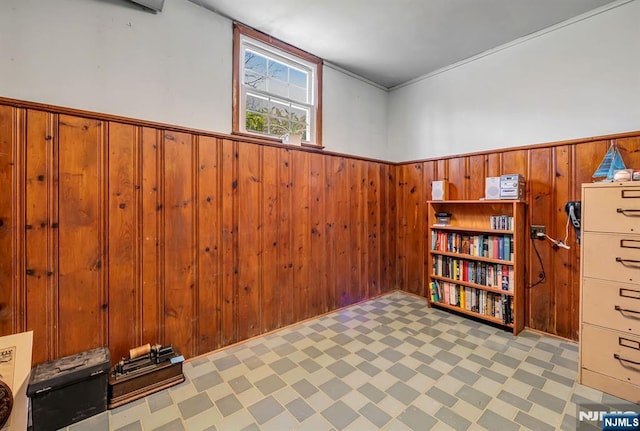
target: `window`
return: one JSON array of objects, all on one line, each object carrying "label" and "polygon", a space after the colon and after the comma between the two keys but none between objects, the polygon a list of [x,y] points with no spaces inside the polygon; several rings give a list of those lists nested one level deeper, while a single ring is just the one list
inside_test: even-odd
[{"label": "window", "polygon": [[321,146],[321,85],[322,61],[318,58],[257,31],[236,23],[234,27],[234,66],[233,133],[280,139],[289,133],[302,135],[302,143]]}]

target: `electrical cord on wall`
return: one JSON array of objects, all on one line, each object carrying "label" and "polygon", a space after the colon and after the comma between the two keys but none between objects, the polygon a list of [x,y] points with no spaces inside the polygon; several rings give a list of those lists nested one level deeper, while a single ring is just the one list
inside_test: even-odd
[{"label": "electrical cord on wall", "polygon": [[532,241],[534,250],[538,259],[539,263],[540,263],[541,271],[539,275],[539,279],[529,286],[532,288],[546,280],[546,274],[544,268],[543,262],[536,245],[536,240]]},{"label": "electrical cord on wall", "polygon": [[568,217],[567,220],[565,231],[565,236],[564,241],[562,240],[557,240],[553,238],[546,234],[544,236],[550,241],[557,247],[563,248],[567,250],[571,248],[566,243],[568,239],[569,231],[569,225],[570,221]]},{"label": "electrical cord on wall", "polygon": [[[566,243],[568,239],[569,231],[569,225],[570,221],[568,217],[565,232],[565,236],[564,240],[557,240],[553,238],[546,234],[539,233],[537,238],[543,239],[545,238],[552,242],[554,246],[566,249],[571,249]],[[529,287],[533,287],[545,281],[546,279],[546,274],[544,268],[543,262],[536,245],[536,240],[532,241],[534,250],[540,264],[541,270],[539,275],[539,279]]]}]

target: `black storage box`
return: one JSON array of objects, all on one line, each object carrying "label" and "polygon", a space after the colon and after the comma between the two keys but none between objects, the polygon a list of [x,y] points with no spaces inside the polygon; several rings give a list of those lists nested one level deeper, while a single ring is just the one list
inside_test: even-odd
[{"label": "black storage box", "polygon": [[106,347],[101,347],[37,365],[32,369],[26,395],[30,398],[31,408],[31,419],[33,431],[56,430],[94,415],[105,411],[107,406],[107,382],[110,365],[110,353]]}]

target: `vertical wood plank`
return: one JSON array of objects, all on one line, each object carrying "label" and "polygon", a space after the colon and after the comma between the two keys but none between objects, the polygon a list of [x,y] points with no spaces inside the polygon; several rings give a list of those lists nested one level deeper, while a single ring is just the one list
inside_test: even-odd
[{"label": "vertical wood plank", "polygon": [[355,303],[361,299],[361,268],[363,264],[362,259],[362,229],[363,225],[362,220],[362,175],[361,162],[356,160],[349,160],[346,164],[347,169],[348,187],[348,206],[345,214],[348,226],[346,238],[348,238],[348,245],[346,251],[349,261],[349,283],[344,305]]},{"label": "vertical wood plank", "polygon": [[109,310],[108,341],[111,353],[115,360],[126,355],[129,349],[137,345],[137,329],[141,323],[137,305],[140,297],[137,280],[137,239],[139,235],[137,220],[137,193],[135,189],[134,176],[137,170],[137,131],[134,126],[111,122],[109,126],[108,152],[109,156],[108,173],[108,193],[107,210],[109,215],[107,237],[108,245],[108,263],[107,267],[109,282],[108,298]]},{"label": "vertical wood plank", "polygon": [[221,346],[219,333],[220,325],[220,290],[219,276],[220,246],[219,242],[220,222],[220,201],[218,179],[218,156],[219,142],[216,138],[200,136],[198,140],[198,170],[197,179],[198,183],[197,210],[196,216],[198,245],[197,252],[198,265],[197,284],[197,311],[198,323],[197,354],[204,354]]},{"label": "vertical wood plank", "polygon": [[397,228],[395,239],[396,239],[396,248],[395,252],[396,260],[396,274],[395,276],[398,288],[401,290],[407,290],[408,275],[407,262],[407,245],[408,217],[406,200],[407,196],[407,181],[409,165],[402,165],[397,167],[396,172],[395,203],[396,212]]},{"label": "vertical wood plank", "polygon": [[308,153],[295,151],[291,153],[292,167],[292,241],[293,254],[292,258],[294,278],[293,289],[293,321],[299,321],[310,316],[309,312],[310,292],[309,264],[310,256],[310,216],[309,212],[310,204],[310,193],[309,188],[310,166]]},{"label": "vertical wood plank", "polygon": [[280,263],[278,238],[279,213],[278,188],[279,184],[278,171],[278,153],[283,150],[271,147],[263,147],[262,152],[262,217],[262,227],[261,231],[263,248],[262,253],[262,282],[263,286],[261,306],[262,317],[262,332],[270,331],[279,327],[280,318],[281,296],[280,290],[285,287],[278,283],[278,272]]},{"label": "vertical wood plank", "polygon": [[425,296],[429,294],[428,286],[431,269],[428,265],[428,254],[431,248],[431,245],[428,239],[430,236],[430,226],[433,222],[429,220],[429,212],[427,208],[426,201],[431,200],[431,183],[436,177],[437,164],[433,161],[423,162],[422,171],[423,176],[422,181],[422,187],[425,192],[425,194],[422,199],[422,221],[424,228],[424,236],[423,245],[421,249],[422,255],[422,271],[425,289],[424,294]]},{"label": "vertical wood plank", "polygon": [[193,336],[194,308],[195,275],[196,271],[193,216],[194,208],[194,147],[191,134],[177,132],[164,132],[164,162],[163,166],[164,224],[164,317],[165,343],[175,345],[181,353],[191,356],[195,353]]},{"label": "vertical wood plank", "polygon": [[104,182],[106,174],[104,168],[104,127],[101,121],[61,114],[59,118],[59,277],[58,302],[58,356],[65,356],[106,344],[106,319],[108,306],[106,300],[103,271],[105,262],[104,245],[105,216],[104,207]]},{"label": "vertical wood plank", "polygon": [[[638,169],[640,166],[640,136],[632,136],[634,137],[629,137],[614,139],[620,152],[622,158],[627,168],[631,168]],[[598,159],[598,162],[602,159]],[[594,171],[596,169],[594,166]]]},{"label": "vertical wood plank", "polygon": [[[538,240],[534,243],[529,240],[530,246],[528,268],[530,268],[527,281],[528,286],[534,286],[526,289],[527,294],[525,298],[529,308],[526,314],[532,328],[544,331],[552,331],[555,324],[552,312],[554,306],[555,292],[555,275],[553,269],[553,256],[548,241]],[[552,158],[552,150],[548,148],[530,150],[530,165],[529,174],[526,178],[531,199],[528,209],[528,219],[531,224],[546,225],[549,232],[553,232],[556,223],[548,215],[554,214],[551,194],[554,169]],[[511,167],[514,163],[521,164],[518,158],[505,163],[507,169],[515,169]],[[538,284],[539,276],[544,268],[546,279]],[[537,247],[542,263],[538,259],[533,246]],[[510,173],[527,171],[523,169],[515,171],[509,170]]]},{"label": "vertical wood plank", "polygon": [[261,183],[262,179],[261,168],[261,148],[254,145],[239,145],[238,152],[238,214],[237,218],[238,234],[238,292],[237,296],[238,304],[238,334],[239,340],[247,339],[258,334],[260,329],[261,311],[260,307],[261,289],[261,245],[262,214],[260,202],[262,201]]},{"label": "vertical wood plank", "polygon": [[398,252],[397,243],[398,227],[397,198],[398,190],[396,186],[399,167],[394,165],[387,165],[385,178],[386,196],[386,205],[387,209],[385,213],[387,230],[386,234],[388,247],[387,251],[386,270],[387,289],[391,290],[399,288],[400,284],[398,278],[398,274],[396,271],[396,257]]},{"label": "vertical wood plank", "polygon": [[9,335],[16,331],[14,320],[15,297],[13,263],[19,257],[15,255],[13,231],[17,222],[14,216],[13,196],[16,191],[14,168],[16,170],[15,147],[14,140],[18,131],[14,129],[18,109],[7,106],[0,106],[0,189],[7,192],[0,193],[0,283],[3,287],[0,291],[0,335]]},{"label": "vertical wood plank", "polygon": [[435,161],[436,165],[435,170],[436,168],[436,172],[437,180],[449,180],[448,175],[449,177],[449,172],[448,168],[449,164],[449,160],[447,159],[440,159]]},{"label": "vertical wood plank", "polygon": [[369,297],[369,289],[368,282],[369,276],[368,272],[369,268],[368,261],[370,260],[368,243],[367,239],[369,231],[369,226],[367,218],[367,205],[368,183],[368,163],[364,161],[358,161],[360,171],[359,196],[359,240],[360,255],[359,258],[359,272],[358,277],[359,281],[358,290],[359,301]]},{"label": "vertical wood plank", "polygon": [[405,289],[410,292],[419,295],[425,296],[425,281],[423,278],[423,256],[425,232],[425,228],[423,221],[425,207],[422,190],[423,179],[422,176],[422,163],[414,163],[406,167],[405,174],[405,203],[403,209],[406,213],[405,219],[406,245],[405,253],[406,257],[406,265],[405,276],[406,282]]},{"label": "vertical wood plank", "polygon": [[25,265],[25,238],[26,226],[25,213],[26,199],[25,192],[26,188],[25,151],[27,135],[26,112],[22,109],[1,106],[0,111],[0,189],[4,191],[0,195],[0,287],[0,335],[10,334],[25,330],[26,324],[25,308],[26,304],[26,277],[32,277]]},{"label": "vertical wood plank", "polygon": [[55,355],[52,330],[56,326],[55,317],[55,292],[57,288],[55,266],[52,221],[54,217],[52,197],[52,190],[54,181],[53,150],[56,140],[55,119],[53,114],[41,111],[27,110],[27,115],[25,171],[26,173],[26,225],[30,227],[25,234],[25,256],[27,301],[26,308],[27,329],[33,331],[33,343],[40,348],[33,348],[32,363],[40,363],[48,360]]},{"label": "vertical wood plank", "polygon": [[337,184],[335,175],[336,163],[337,158],[333,156],[329,156],[324,159],[325,165],[325,174],[324,178],[326,206],[325,214],[326,220],[325,229],[326,245],[323,265],[325,269],[327,282],[326,286],[325,301],[329,310],[334,309],[338,306],[339,301],[338,296],[338,289],[336,279],[336,256],[337,248],[336,239],[338,227],[337,220],[338,208],[336,204],[337,192]]},{"label": "vertical wood plank", "polygon": [[379,196],[380,176],[380,164],[371,162],[366,164],[367,172],[366,203],[366,234],[367,258],[364,263],[367,267],[366,290],[364,293],[366,297],[372,297],[380,294],[382,282],[381,277],[382,264],[381,255],[381,241],[382,235],[381,226],[381,204]]},{"label": "vertical wood plank", "polygon": [[467,158],[469,163],[467,179],[468,187],[468,194],[467,198],[471,200],[476,200],[485,197],[485,179],[486,175],[485,172],[487,166],[486,159],[486,155],[475,155]]},{"label": "vertical wood plank", "polygon": [[449,183],[449,200],[466,199],[467,193],[467,186],[468,182],[466,170],[466,157],[455,157],[448,160],[448,173],[447,175]]},{"label": "vertical wood plank", "polygon": [[140,267],[139,271],[142,287],[142,324],[139,344],[152,343],[158,343],[164,341],[164,296],[161,292],[161,288],[164,284],[160,283],[163,264],[160,253],[161,235],[160,229],[162,217],[161,194],[161,152],[158,148],[162,140],[160,132],[155,129],[144,127],[139,134],[139,148],[141,188],[138,218],[140,225],[140,237],[138,238],[140,251]]},{"label": "vertical wood plank", "polygon": [[278,226],[277,230],[278,234],[277,247],[278,258],[277,275],[277,282],[280,290],[279,315],[278,327],[287,325],[293,322],[293,288],[294,278],[292,244],[292,224],[294,221],[292,211],[292,192],[291,151],[287,149],[283,149],[278,152],[278,188],[277,192],[278,208]]},{"label": "vertical wood plank", "polygon": [[[527,185],[527,197],[529,194],[529,186],[534,182],[529,180],[530,176],[529,174],[530,170],[537,170],[538,166],[533,163],[529,166],[529,150],[521,150],[507,151],[502,153],[501,164],[502,171],[500,175],[513,174],[520,174],[524,175]],[[544,165],[539,168],[543,169],[548,166]]]},{"label": "vertical wood plank", "polygon": [[219,193],[222,198],[220,202],[221,211],[222,241],[221,265],[222,269],[222,304],[221,337],[222,345],[227,345],[237,341],[237,252],[237,189],[238,185],[237,166],[238,158],[237,143],[225,139],[222,143],[222,148],[220,154],[221,160],[219,164],[222,170],[220,185],[221,189]]},{"label": "vertical wood plank", "polygon": [[325,156],[318,154],[309,154],[309,204],[310,246],[309,273],[310,288],[309,297],[309,314],[312,316],[324,313],[328,310],[326,293],[328,273],[325,267],[326,257],[328,253],[327,244],[325,209],[328,203],[325,197]]},{"label": "vertical wood plank", "polygon": [[[379,230],[380,234],[380,293],[393,289],[393,282],[391,278],[389,265],[394,263],[395,257],[391,255],[391,242],[395,243],[395,237],[392,242],[389,230],[389,223],[395,223],[395,220],[390,220],[389,187],[390,166],[386,164],[380,164],[378,167],[379,177],[378,190],[379,202],[380,226]],[[390,259],[393,262],[389,263]]]},{"label": "vertical wood plank", "polygon": [[498,152],[494,152],[485,155],[486,159],[485,166],[486,164],[486,177],[496,177],[501,175],[502,171],[502,153]]},{"label": "vertical wood plank", "polygon": [[327,174],[332,176],[335,190],[333,205],[335,207],[334,220],[335,226],[333,239],[335,244],[334,259],[332,276],[335,282],[335,296],[337,301],[336,308],[350,303],[350,286],[351,282],[350,271],[351,266],[349,240],[350,242],[349,229],[350,229],[348,216],[349,212],[349,180],[347,162],[343,157],[334,157],[332,161],[331,171]]},{"label": "vertical wood plank", "polygon": [[552,231],[547,230],[553,238],[565,241],[572,248],[568,250],[552,247],[554,254],[553,267],[555,294],[553,317],[555,322],[554,333],[565,338],[576,338],[579,333],[573,333],[573,322],[578,319],[579,310],[576,306],[574,299],[575,293],[579,292],[579,277],[572,276],[578,271],[573,267],[579,248],[576,243],[570,243],[568,235],[569,229],[573,230],[572,226],[567,226],[568,217],[564,209],[566,203],[572,199],[573,193],[573,185],[571,169],[571,146],[559,146],[552,149],[554,153],[553,158],[555,162],[554,171],[553,200],[553,211],[549,214],[555,221]]}]

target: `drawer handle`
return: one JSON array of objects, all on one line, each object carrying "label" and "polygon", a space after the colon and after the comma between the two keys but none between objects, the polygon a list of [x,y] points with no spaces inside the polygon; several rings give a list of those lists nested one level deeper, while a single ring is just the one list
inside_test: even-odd
[{"label": "drawer handle", "polygon": [[636,350],[640,350],[640,342],[635,340],[627,339],[628,338],[619,337],[619,346],[625,347]]},{"label": "drawer handle", "polygon": [[624,297],[635,299],[640,299],[640,291],[631,289],[621,288],[619,290],[619,296]]},{"label": "drawer handle", "polygon": [[640,314],[640,311],[632,310],[628,309],[624,309],[617,305],[614,306],[615,310],[620,312],[621,313],[629,313]]},{"label": "drawer handle", "polygon": [[636,365],[640,365],[640,362],[635,361],[626,359],[621,357],[619,354],[614,354],[613,357],[618,360],[622,362],[627,362]]},{"label": "drawer handle", "polygon": [[620,248],[625,248],[640,249],[640,240],[621,239],[620,242]]},{"label": "drawer handle", "polygon": [[640,198],[639,191],[640,190],[634,189],[624,189],[622,190],[621,191],[621,198]]},{"label": "drawer handle", "polygon": [[638,267],[640,263],[640,260],[624,259],[620,257],[616,257],[615,261],[621,263],[622,263],[623,266],[629,266]]},{"label": "drawer handle", "polygon": [[624,215],[627,216],[635,217],[640,216],[640,209],[629,209],[617,208],[616,212]]}]

